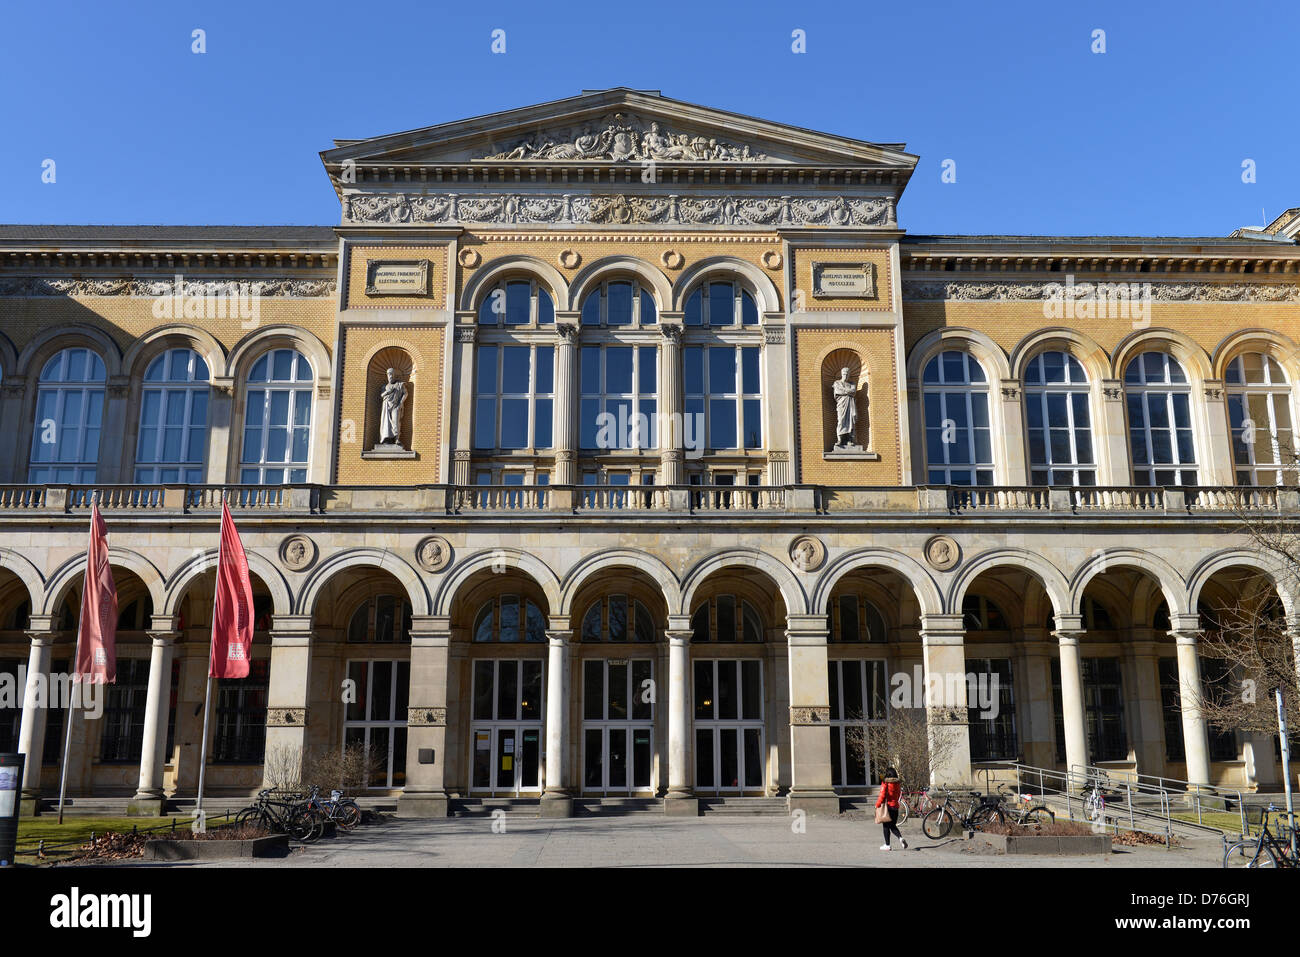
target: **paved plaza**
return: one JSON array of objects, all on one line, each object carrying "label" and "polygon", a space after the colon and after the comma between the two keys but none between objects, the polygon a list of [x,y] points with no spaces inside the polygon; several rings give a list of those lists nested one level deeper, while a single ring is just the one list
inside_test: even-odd
[{"label": "paved plaza", "polygon": [[293,851],[287,858],[170,866],[351,867],[702,867],[799,866],[874,867],[1092,867],[1115,868],[1220,867],[1223,847],[1208,839],[1185,840],[1183,846],[1168,851],[1162,846],[1121,847],[1107,857],[992,856],[973,852],[971,845],[961,837],[938,842],[926,840],[915,823],[902,827],[911,849],[880,852],[881,828],[869,820],[808,818],[804,832],[797,834],[788,817],[733,817],[665,818],[648,816],[613,819],[450,818],[430,820],[394,819],[361,828],[351,834]]}]

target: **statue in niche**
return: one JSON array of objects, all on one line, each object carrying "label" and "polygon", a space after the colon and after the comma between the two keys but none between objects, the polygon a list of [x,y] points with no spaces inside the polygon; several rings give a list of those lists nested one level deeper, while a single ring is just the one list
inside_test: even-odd
[{"label": "statue in niche", "polygon": [[387,382],[381,390],[380,397],[379,445],[394,445],[401,448],[400,434],[402,410],[407,396],[405,383],[398,381],[393,367],[386,370]]},{"label": "statue in niche", "polygon": [[832,389],[836,410],[836,427],[837,439],[835,445],[835,450],[849,450],[862,449],[856,440],[857,422],[856,386],[849,379],[849,367],[842,367],[840,378],[833,382]]}]

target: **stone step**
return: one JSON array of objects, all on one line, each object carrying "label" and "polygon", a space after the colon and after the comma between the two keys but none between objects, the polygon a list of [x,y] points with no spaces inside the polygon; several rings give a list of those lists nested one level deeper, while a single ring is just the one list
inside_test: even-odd
[{"label": "stone step", "polygon": [[662,815],[664,811],[663,798],[638,798],[604,797],[602,798],[575,798],[573,805],[574,816],[598,816],[605,817],[649,813]]},{"label": "stone step", "polygon": [[699,797],[700,815],[744,815],[748,816],[761,815],[785,815],[789,814],[787,799],[779,797],[737,797],[713,798]]},{"label": "stone step", "polygon": [[492,816],[497,810],[509,815],[520,817],[539,817],[540,799],[534,798],[462,798],[449,801],[449,816],[458,817],[481,817]]}]

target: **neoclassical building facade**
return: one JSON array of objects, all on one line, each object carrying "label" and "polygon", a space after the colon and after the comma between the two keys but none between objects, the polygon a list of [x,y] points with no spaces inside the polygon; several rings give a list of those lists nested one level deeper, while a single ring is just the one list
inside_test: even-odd
[{"label": "neoclassical building facade", "polygon": [[821,134],[620,88],[394,135],[338,142],[320,155],[342,210],[337,227],[0,227],[0,605],[0,670],[19,694],[0,708],[0,749],[28,754],[23,794],[32,808],[57,792],[67,713],[39,705],[38,685],[67,672],[74,648],[90,503],[100,501],[119,593],[118,676],[99,717],[73,723],[68,793],[155,811],[196,793],[220,502],[229,502],[251,562],[257,628],[251,675],[215,690],[206,777],[212,795],[251,795],[289,758],[359,743],[374,756],[370,792],[426,816],[481,797],[535,802],[549,815],[606,797],[662,799],[666,812],[696,813],[701,799],[767,797],[824,813],[877,780],[854,731],[919,708],[944,754],[934,779],[958,783],[1013,762],[1056,769],[1084,766],[1265,791],[1282,787],[1275,740],[1209,727],[1188,696],[1217,666],[1198,654],[1198,637],[1218,608],[1253,588],[1300,630],[1294,584],[1253,549],[1241,520],[1292,521],[1300,495],[1285,466],[1300,379],[1300,210],[1225,238],[913,236],[898,222],[898,202],[918,160],[901,147]]}]

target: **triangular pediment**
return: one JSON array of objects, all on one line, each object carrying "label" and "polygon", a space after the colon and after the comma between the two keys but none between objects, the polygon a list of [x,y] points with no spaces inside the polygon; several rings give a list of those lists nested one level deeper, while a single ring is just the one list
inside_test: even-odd
[{"label": "triangular pediment", "polygon": [[349,161],[362,165],[393,164],[407,166],[476,163],[566,164],[655,161],[660,163],[817,166],[884,169],[909,173],[917,161],[898,144],[878,144],[832,135],[670,99],[654,93],[616,88],[400,133],[358,140],[342,140],[321,155],[328,168]]}]

